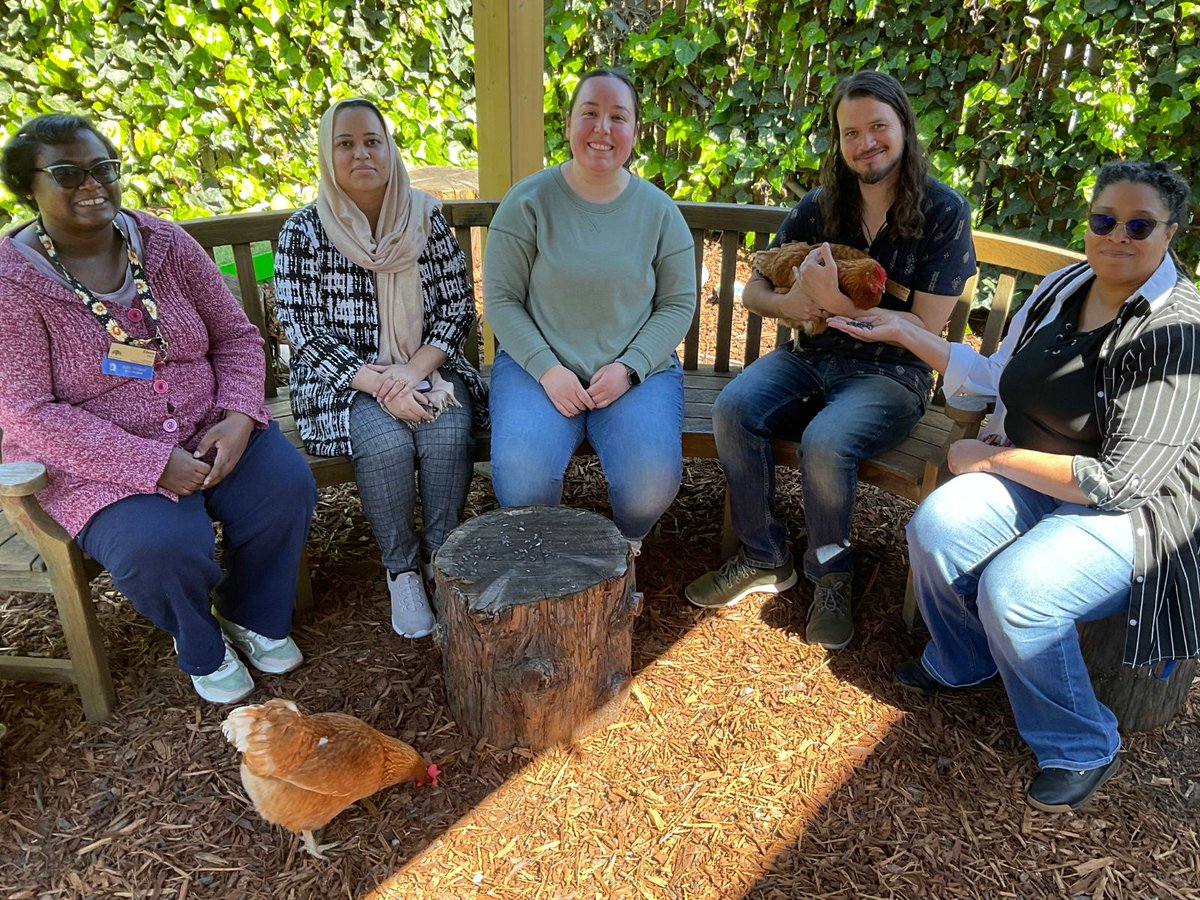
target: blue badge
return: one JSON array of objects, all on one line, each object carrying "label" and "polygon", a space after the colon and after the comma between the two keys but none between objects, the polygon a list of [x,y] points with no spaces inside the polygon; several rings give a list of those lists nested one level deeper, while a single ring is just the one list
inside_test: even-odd
[{"label": "blue badge", "polygon": [[102,358],[101,372],[106,375],[150,381],[154,379],[154,366],[146,365],[112,358],[110,355]]}]

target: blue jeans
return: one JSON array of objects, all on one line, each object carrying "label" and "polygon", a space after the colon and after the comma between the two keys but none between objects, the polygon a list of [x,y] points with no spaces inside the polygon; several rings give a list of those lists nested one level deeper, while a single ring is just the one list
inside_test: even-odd
[{"label": "blue jeans", "polygon": [[[209,610],[213,605],[225,619],[271,638],[283,638],[290,634],[299,564],[317,497],[314,475],[274,422],[266,429],[255,429],[235,468],[217,486],[183,497],[177,503],[159,494],[134,494],[101,509],[88,520],[76,539],[81,548],[110,571],[114,584],[143,616],[176,638],[178,665],[186,673],[200,676],[215,671],[224,659],[225,648],[218,623]],[[222,521],[224,576],[215,556],[214,520]]]},{"label": "blue jeans", "polygon": [[893,366],[782,347],[755,361],[724,388],[713,407],[714,432],[720,461],[729,484],[733,525],[748,561],[762,567],[780,567],[789,557],[786,530],[775,509],[775,461],[771,445],[772,438],[800,440],[800,464],[808,542],[803,563],[805,576],[814,582],[829,573],[851,572],[853,559],[849,537],[860,461],[896,446],[909,434],[922,415],[930,389],[929,377],[917,367]]},{"label": "blue jeans", "polygon": [[494,490],[501,507],[560,504],[566,465],[585,437],[597,454],[608,483],[609,497],[618,529],[629,540],[643,539],[676,497],[682,477],[683,378],[677,359],[670,368],[650,376],[605,408],[583,412],[568,419],[556,410],[540,384],[506,353],[498,352],[491,372],[491,453]]},{"label": "blue jeans", "polygon": [[[371,395],[356,391],[350,409],[350,435],[356,483],[365,514],[380,547],[384,566],[391,572],[416,571],[420,557],[430,559],[461,520],[473,470],[473,448],[471,399],[462,378],[443,369],[442,376],[454,386],[454,395],[461,405],[444,409],[433,422],[422,422],[413,427],[392,417]],[[418,491],[421,499],[423,526],[420,536],[415,532],[414,513]]]},{"label": "blue jeans", "polygon": [[1064,502],[990,473],[970,473],[956,477],[926,498],[906,528],[916,597],[931,636],[921,660],[933,677],[952,688],[977,684],[1000,672],[1019,730],[1042,768],[1089,769],[1104,765],[1116,755],[1120,744],[1115,716],[1096,699],[1081,653],[1075,622],[1097,620],[1126,611],[1129,603],[1134,549],[1131,515]]}]

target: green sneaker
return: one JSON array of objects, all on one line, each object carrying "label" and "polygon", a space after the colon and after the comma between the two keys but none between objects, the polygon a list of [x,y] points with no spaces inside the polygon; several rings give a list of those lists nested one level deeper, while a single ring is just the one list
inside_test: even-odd
[{"label": "green sneaker", "polygon": [[694,605],[701,608],[723,608],[732,606],[751,593],[780,593],[796,584],[797,575],[790,557],[781,566],[774,568],[757,567],[747,561],[741,549],[737,554],[725,562],[718,571],[705,573],[685,588],[685,597]]},{"label": "green sneaker", "polygon": [[851,589],[853,577],[851,573],[831,573],[824,576],[816,583],[813,600],[809,607],[806,640],[811,644],[818,644],[827,650],[841,650],[849,644],[853,636],[853,623],[851,611]]},{"label": "green sneaker", "polygon": [[299,667],[303,661],[302,653],[290,637],[272,639],[224,619],[214,609],[213,613],[226,637],[228,643],[238,650],[257,671],[270,674],[280,674],[290,672]]},{"label": "green sneaker", "polygon": [[226,640],[224,659],[216,670],[208,674],[190,676],[197,694],[207,701],[220,704],[227,704],[242,700],[254,690],[254,683],[247,669]]}]

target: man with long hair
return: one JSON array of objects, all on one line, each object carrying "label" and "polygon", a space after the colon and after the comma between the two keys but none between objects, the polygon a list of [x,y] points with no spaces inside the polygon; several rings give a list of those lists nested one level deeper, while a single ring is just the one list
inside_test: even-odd
[{"label": "man with long hair", "polygon": [[[728,607],[754,592],[780,593],[798,581],[783,523],[776,513],[772,438],[798,440],[808,545],[803,557],[803,573],[814,585],[806,633],[807,640],[831,650],[844,648],[853,637],[851,598],[853,551],[849,538],[860,461],[894,447],[907,436],[923,414],[932,389],[932,371],[907,350],[891,344],[863,343],[831,328],[809,338],[803,335],[756,361],[728,385],[716,401],[713,413],[717,449],[730,487],[733,526],[741,543],[737,555],[693,582],[684,591],[691,603],[704,608]],[[917,136],[914,112],[902,85],[886,73],[862,70],[838,83],[830,102],[831,143],[820,169],[820,183],[792,209],[772,241],[773,248],[794,240],[823,245],[806,257],[789,292],[776,294],[773,284],[756,270],[743,291],[743,305],[761,316],[791,320],[862,315],[840,288],[828,241],[863,249],[884,267],[889,281],[879,309],[913,320],[934,334],[940,333],[975,266],[968,201],[928,173],[927,158]]]}]

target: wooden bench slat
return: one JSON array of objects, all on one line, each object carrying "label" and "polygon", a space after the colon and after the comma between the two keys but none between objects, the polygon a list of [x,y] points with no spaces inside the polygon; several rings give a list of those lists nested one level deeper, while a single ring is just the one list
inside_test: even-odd
[{"label": "wooden bench slat", "polygon": [[[28,583],[34,583],[43,585],[39,590],[49,583],[46,566],[35,548],[29,545],[15,530],[4,515],[0,512],[0,571],[5,573],[3,581],[6,586],[12,583],[12,577],[21,578]],[[20,590],[13,586],[10,590]]]},{"label": "wooden bench slat", "polygon": [[[745,364],[748,365],[756,360],[761,354],[762,328],[763,321],[762,317],[746,310],[747,321],[746,332],[746,345],[744,355]],[[769,243],[769,236],[762,231],[755,233],[754,246],[755,251],[766,249]]]},{"label": "wooden bench slat", "polygon": [[720,240],[721,252],[721,269],[719,281],[719,305],[717,323],[716,346],[714,356],[714,367],[716,371],[722,372],[729,371],[732,339],[732,326],[735,303],[734,286],[736,271],[737,253],[740,247],[740,233],[730,230],[723,233]]},{"label": "wooden bench slat", "polygon": [[[684,340],[684,353],[683,366],[685,371],[694,369],[698,366],[699,343],[699,336],[701,321],[701,304],[707,301],[704,296],[698,296],[691,324]],[[702,273],[704,264],[703,254],[705,233],[701,229],[692,228],[692,234],[694,245],[694,262],[696,281],[698,291],[702,291],[703,283]]]}]

